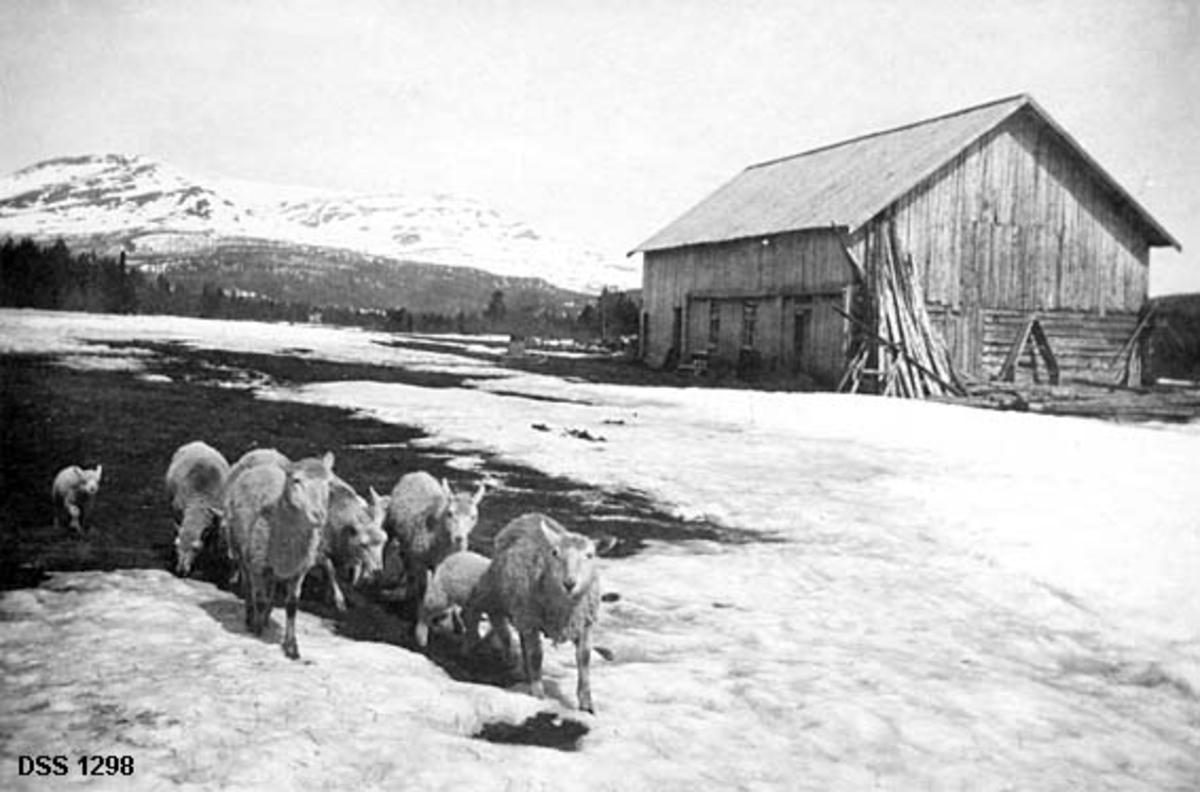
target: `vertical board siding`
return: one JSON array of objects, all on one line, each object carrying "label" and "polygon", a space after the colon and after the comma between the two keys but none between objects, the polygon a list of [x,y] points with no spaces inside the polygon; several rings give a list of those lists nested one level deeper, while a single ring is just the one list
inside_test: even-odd
[{"label": "vertical board siding", "polygon": [[[956,367],[967,375],[994,375],[998,350],[1028,314],[1039,313],[1056,349],[1063,348],[1063,371],[1093,371],[1118,350],[1148,294],[1149,239],[1145,223],[1053,129],[1029,109],[1014,113],[853,234],[850,247],[859,261],[869,260],[864,246],[868,228],[878,221],[893,221],[901,250],[910,255],[933,320],[944,337]],[[708,300],[717,299],[721,313],[720,357],[735,358],[739,350],[742,299],[753,294],[759,301],[759,348],[772,365],[789,370],[798,366],[792,350],[797,294],[823,295],[851,285],[853,278],[836,235],[822,229],[758,238],[645,252],[643,290],[649,328],[646,360],[660,366],[669,352],[673,309],[682,306],[686,319],[682,355],[707,347]],[[826,305],[813,306],[807,365],[823,372],[844,364],[847,323]]]},{"label": "vertical board siding", "polygon": [[952,160],[922,186],[895,203],[895,220],[902,247],[912,255],[930,303],[959,307],[964,304],[1028,310],[1136,311],[1145,299],[1148,280],[1148,244],[1128,212],[1118,209],[1103,185],[1056,136],[1052,129],[1018,114]]},{"label": "vertical board siding", "polygon": [[[1117,314],[1117,334],[1147,298],[1149,247],[1142,228],[1127,209],[1121,209],[1087,165],[1072,153],[1051,128],[1020,112],[957,156],[924,184],[900,199],[890,210],[901,246],[912,257],[930,307],[960,370],[977,375],[988,373],[997,337],[991,310],[1058,313],[1065,316]],[[1096,361],[1085,357],[1076,362],[1091,371]],[[1059,330],[1084,326],[1067,322]]]},{"label": "vertical board siding", "polygon": [[[681,357],[707,349],[709,302],[716,297],[721,315],[721,337],[716,354],[728,364],[735,364],[740,345],[743,300],[754,299],[758,304],[757,347],[769,369],[788,367],[794,320],[788,295],[807,294],[817,295],[838,292],[852,282],[853,272],[836,235],[826,230],[770,236],[765,245],[761,238],[644,253],[643,300],[650,324],[645,355],[650,366],[661,366],[668,356],[673,308],[684,307],[686,323]],[[829,308],[814,312],[812,343],[821,345],[816,355],[823,370],[836,358],[839,374],[844,354],[844,320]]]}]

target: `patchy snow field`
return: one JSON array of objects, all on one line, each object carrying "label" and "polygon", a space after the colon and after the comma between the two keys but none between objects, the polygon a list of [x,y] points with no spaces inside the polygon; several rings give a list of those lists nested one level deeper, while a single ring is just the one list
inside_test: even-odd
[{"label": "patchy snow field", "polygon": [[[123,754],[135,757],[136,774],[95,784],[116,788],[610,789],[747,789],[1196,790],[1200,782],[1200,434],[1189,432],[862,397],[597,385],[517,372],[455,354],[381,346],[389,337],[354,330],[177,319],[0,311],[0,352],[51,352],[137,367],[139,356],[83,341],[168,340],[230,350],[300,354],[480,377],[454,390],[372,382],[326,383],[291,389],[260,385],[260,396],[355,408],[379,418],[423,427],[433,443],[471,455],[481,450],[597,485],[643,491],[669,508],[775,539],[753,544],[655,544],[635,557],[604,562],[605,588],[622,596],[605,610],[596,641],[614,654],[592,664],[597,717],[573,714],[574,660],[569,646],[547,650],[548,703],[514,691],[456,682],[421,656],[393,646],[349,641],[309,614],[299,616],[300,664],[243,632],[238,601],[213,587],[152,570],[61,575],[39,589],[10,592],[0,600],[0,788],[50,788],[47,779],[17,777],[17,754]],[[549,707],[591,726],[576,752],[494,744],[471,737],[488,721],[516,722]],[[604,437],[592,444],[533,423]]]}]

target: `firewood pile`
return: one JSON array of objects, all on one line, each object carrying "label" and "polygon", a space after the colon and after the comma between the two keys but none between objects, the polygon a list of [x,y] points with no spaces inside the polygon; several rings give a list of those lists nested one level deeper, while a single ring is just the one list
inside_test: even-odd
[{"label": "firewood pile", "polygon": [[859,263],[843,239],[843,245],[860,277],[864,288],[861,318],[839,310],[844,317],[856,326],[858,342],[838,388],[842,392],[873,392],[886,396],[923,399],[965,394],[964,389],[951,363],[944,341],[929,317],[920,283],[910,257],[901,255],[893,226],[889,223],[884,229],[874,225],[867,238],[865,263]]}]

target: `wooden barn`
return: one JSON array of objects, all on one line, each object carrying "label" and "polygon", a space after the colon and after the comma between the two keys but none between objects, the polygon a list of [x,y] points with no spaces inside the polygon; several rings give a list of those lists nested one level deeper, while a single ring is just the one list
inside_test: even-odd
[{"label": "wooden barn", "polygon": [[861,299],[888,247],[909,273],[922,310],[958,374],[983,379],[996,376],[1017,336],[1035,316],[1066,376],[1107,369],[1135,330],[1148,289],[1149,248],[1180,244],[1029,96],[1021,95],[749,167],[633,251],[644,253],[642,355],[651,366],[750,367],[765,373],[802,373],[829,387],[843,378],[862,330],[872,309]]}]

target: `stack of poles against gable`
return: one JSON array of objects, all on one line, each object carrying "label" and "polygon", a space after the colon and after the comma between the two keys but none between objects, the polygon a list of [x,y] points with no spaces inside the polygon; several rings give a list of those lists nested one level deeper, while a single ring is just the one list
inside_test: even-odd
[{"label": "stack of poles against gable", "polygon": [[872,223],[866,231],[865,263],[858,262],[843,238],[843,248],[860,276],[864,291],[860,316],[842,313],[858,330],[858,341],[838,388],[842,392],[871,390],[882,395],[909,398],[939,397],[965,394],[952,365],[945,343],[929,317],[920,283],[910,257],[901,255],[893,223]]}]

